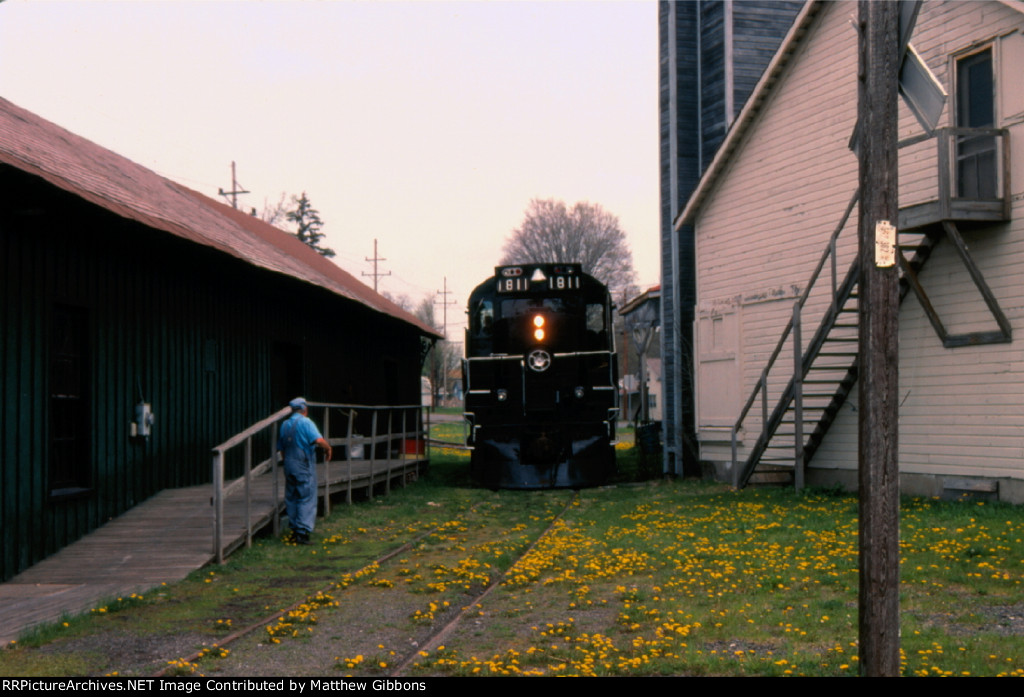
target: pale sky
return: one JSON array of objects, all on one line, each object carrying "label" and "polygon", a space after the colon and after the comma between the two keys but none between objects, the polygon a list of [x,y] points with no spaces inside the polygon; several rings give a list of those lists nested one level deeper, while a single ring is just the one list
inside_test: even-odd
[{"label": "pale sky", "polygon": [[418,301],[439,294],[447,277],[449,336],[459,339],[468,292],[494,271],[504,242],[534,197],[596,202],[618,217],[629,239],[641,288],[658,283],[657,3],[653,0],[556,2],[252,0],[9,0],[0,3],[0,96],[178,182],[213,197],[231,185],[231,161],[236,162],[244,210],[305,191],[323,219],[327,246],[335,248],[337,264],[372,286],[373,239],[378,239],[382,290]]}]

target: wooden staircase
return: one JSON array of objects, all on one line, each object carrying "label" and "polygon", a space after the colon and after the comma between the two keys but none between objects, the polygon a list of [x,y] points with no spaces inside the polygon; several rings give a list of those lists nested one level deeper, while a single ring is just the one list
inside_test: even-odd
[{"label": "wooden staircase", "polygon": [[[815,269],[794,306],[792,316],[732,429],[732,475],[736,488],[759,482],[803,486],[804,468],[822,442],[858,378],[859,318],[858,294],[859,266],[856,258],[841,281],[837,273],[837,241],[859,200],[859,190],[851,199]],[[1010,219],[1009,172],[1009,135],[1006,129],[979,129],[946,127],[901,141],[900,148],[930,148],[934,140],[934,194],[899,209],[898,255],[901,303],[910,290],[917,296],[942,345],[949,348],[1010,341],[1013,329],[971,256],[957,226],[1002,222]],[[940,239],[948,239],[996,323],[994,330],[950,334],[917,277]],[[965,175],[990,182],[989,187],[965,186],[958,181],[960,144],[966,140],[976,143],[979,138],[991,140],[991,170],[967,169]],[[739,441],[757,436],[744,461],[738,461]],[[814,327],[814,335],[806,343],[801,336],[804,324]],[[964,192],[985,190],[987,198],[973,197]],[[818,313],[808,321],[808,313]]]},{"label": "wooden staircase", "polygon": [[[836,274],[836,242],[859,198],[855,193],[801,297],[795,302],[792,316],[732,431],[734,484],[738,489],[749,484],[803,485],[803,468],[821,444],[827,431],[838,415],[858,377],[859,315],[858,283],[860,274],[859,262],[856,257],[840,283]],[[910,289],[909,278],[916,278],[941,236],[941,228],[899,231],[900,301]],[[808,299],[823,280],[831,279],[829,302],[809,341],[803,342],[804,315]],[[737,462],[738,437],[755,411],[753,407],[758,401],[760,405],[760,432],[745,461]],[[778,360],[785,352],[792,356],[792,361]],[[832,274],[821,273],[829,266]],[[769,403],[775,404],[769,414]]]}]

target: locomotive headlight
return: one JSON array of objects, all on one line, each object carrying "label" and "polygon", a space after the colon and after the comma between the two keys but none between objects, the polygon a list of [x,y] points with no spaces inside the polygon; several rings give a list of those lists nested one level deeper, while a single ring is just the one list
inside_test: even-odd
[{"label": "locomotive headlight", "polygon": [[577,399],[582,399],[585,395],[585,390],[583,386],[577,386],[574,391],[574,394]]},{"label": "locomotive headlight", "polygon": [[506,402],[508,395],[507,390],[503,389],[499,389],[496,394],[498,402]]},{"label": "locomotive headlight", "polygon": [[535,328],[533,333],[534,337],[537,341],[543,341],[545,337],[545,317],[539,314],[534,316],[532,321]]}]

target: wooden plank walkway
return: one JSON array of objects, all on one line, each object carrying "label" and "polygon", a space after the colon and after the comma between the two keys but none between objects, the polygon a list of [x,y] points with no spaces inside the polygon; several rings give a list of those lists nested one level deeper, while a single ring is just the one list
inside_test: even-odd
[{"label": "wooden plank walkway", "polygon": [[[79,540],[0,585],[0,644],[8,644],[27,628],[90,610],[110,599],[148,591],[163,584],[177,581],[214,560],[211,484],[162,491]],[[415,478],[426,460],[412,455],[391,460],[331,462],[329,483],[323,463],[318,466],[320,494],[328,487],[332,495],[386,490]],[[279,481],[279,496],[275,506],[270,475],[253,478],[250,511],[254,533],[273,522],[275,511],[283,510],[283,475]],[[230,551],[246,544],[247,532],[244,496],[237,492],[225,501],[224,541]]]}]

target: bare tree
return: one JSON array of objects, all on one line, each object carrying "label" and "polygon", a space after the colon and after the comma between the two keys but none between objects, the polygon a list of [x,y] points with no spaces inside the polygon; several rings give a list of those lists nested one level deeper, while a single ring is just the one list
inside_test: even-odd
[{"label": "bare tree", "polygon": [[266,198],[264,198],[263,210],[259,214],[254,207],[251,214],[258,218],[271,225],[281,228],[286,218],[288,212],[286,202],[286,193],[281,193],[279,199],[276,203],[272,203]]},{"label": "bare tree", "polygon": [[406,311],[412,313],[416,310],[412,299],[406,294],[400,294],[396,295],[385,290],[381,291],[381,295],[388,300],[394,303]]},{"label": "bare tree", "polygon": [[523,223],[512,232],[505,244],[501,264],[544,262],[581,263],[584,270],[608,286],[614,298],[619,299],[623,292],[634,287],[635,274],[631,253],[617,217],[596,204],[578,201],[570,210],[564,201],[533,199],[528,206]]},{"label": "bare tree", "polygon": [[[459,344],[443,339],[437,342],[427,356],[424,362],[422,373],[430,379],[434,396],[441,395],[440,400],[447,398],[442,389],[449,384],[445,377],[459,366],[461,359],[461,348]],[[434,300],[432,296],[427,296],[421,301],[414,314],[417,318],[441,332],[440,322],[436,320]],[[443,403],[438,401],[438,406]]]}]

